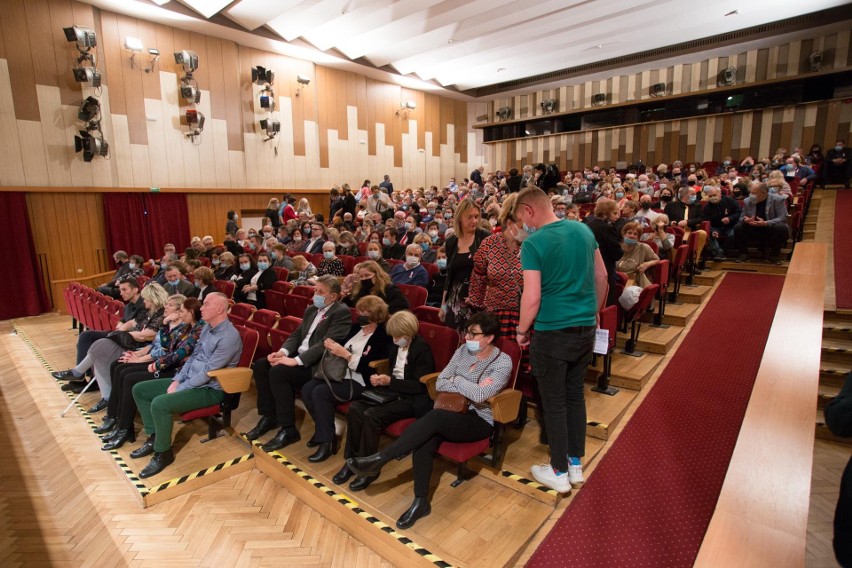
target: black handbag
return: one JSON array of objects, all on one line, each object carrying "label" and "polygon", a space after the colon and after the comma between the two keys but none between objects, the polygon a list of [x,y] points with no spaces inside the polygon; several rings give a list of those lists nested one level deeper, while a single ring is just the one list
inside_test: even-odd
[{"label": "black handbag", "polygon": [[126,351],[131,350],[129,351],[135,350],[147,344],[138,342],[133,338],[129,332],[125,331],[112,331],[106,336]]},{"label": "black handbag", "polygon": [[361,396],[364,401],[376,405],[382,405],[397,401],[401,398],[399,394],[382,389],[381,390],[375,389],[367,389],[362,392]]},{"label": "black handbag", "polygon": [[[325,381],[335,399],[339,402],[346,402],[352,399],[354,392],[354,385],[352,384],[351,371],[348,366],[348,362],[343,358],[335,355],[326,349],[314,372],[313,378]],[[348,376],[349,374],[350,386],[350,393],[348,398],[341,398],[336,395],[332,386],[331,382],[340,383]]]}]

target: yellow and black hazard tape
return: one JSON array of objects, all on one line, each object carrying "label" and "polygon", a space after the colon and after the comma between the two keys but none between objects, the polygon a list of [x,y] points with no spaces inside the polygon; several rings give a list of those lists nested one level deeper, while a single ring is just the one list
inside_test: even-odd
[{"label": "yellow and black hazard tape", "polygon": [[149,494],[160,492],[187,482],[236,465],[245,462],[254,458],[254,455],[250,453],[199,471],[170,480],[150,489],[146,489],[146,493]]},{"label": "yellow and black hazard tape", "polygon": [[500,474],[504,477],[536,489],[549,495],[557,496],[561,495],[558,492],[534,481],[514,473],[507,470],[501,470]]},{"label": "yellow and black hazard tape", "polygon": [[[268,452],[270,456],[324,494],[368,522],[373,526],[395,538],[398,542],[411,549],[439,568],[452,568],[452,565],[418,544],[406,536],[364,510],[347,496],[325,485],[297,466],[293,464],[284,456],[276,451]],[[254,440],[253,445],[260,447],[260,442]]]},{"label": "yellow and black hazard tape", "polygon": [[148,489],[119,453],[115,450],[111,450],[109,453],[122,471],[143,497],[152,491]]}]

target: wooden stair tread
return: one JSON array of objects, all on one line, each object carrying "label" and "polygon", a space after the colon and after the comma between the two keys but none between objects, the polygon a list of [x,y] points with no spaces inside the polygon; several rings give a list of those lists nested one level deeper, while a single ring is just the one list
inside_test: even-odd
[{"label": "wooden stair tread", "polygon": [[[727,271],[752,272],[756,272],[770,274],[786,274],[789,263],[785,261],[780,265],[770,264],[757,260],[741,263],[736,262],[732,259],[724,262],[715,264],[713,268],[719,268]],[[784,258],[782,254],[782,259]]]},{"label": "wooden stair tread", "polygon": [[[665,328],[655,328],[648,325],[642,325],[639,335],[636,348],[639,351],[645,351],[653,353],[665,355],[673,345],[685,328],[672,325]],[[623,348],[629,338],[629,334],[620,333],[617,338],[616,343],[617,347]]]},{"label": "wooden stair tread", "polygon": [[585,384],[585,390],[587,417],[587,436],[605,440],[610,436],[637,394],[636,390],[621,389],[613,396],[592,391],[593,384]]},{"label": "wooden stair tread", "polygon": [[841,339],[825,338],[822,342],[822,347],[823,351],[852,352],[852,338],[845,340]]},{"label": "wooden stair tread", "polygon": [[706,295],[711,291],[712,287],[699,285],[695,286],[689,286],[683,285],[680,289],[678,299],[683,302],[698,304],[702,303]]}]

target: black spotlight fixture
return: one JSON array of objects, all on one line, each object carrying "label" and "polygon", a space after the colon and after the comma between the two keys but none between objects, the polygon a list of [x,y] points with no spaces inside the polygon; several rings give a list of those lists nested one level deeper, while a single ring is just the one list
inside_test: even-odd
[{"label": "black spotlight fixture", "polygon": [[79,131],[79,136],[75,136],[75,150],[77,153],[82,152],[83,156],[85,162],[91,162],[95,156],[107,157],[109,154],[109,144],[101,137],[92,136],[88,131]]},{"label": "black spotlight fixture", "polygon": [[197,53],[189,50],[183,50],[174,53],[175,62],[179,65],[181,65],[186,73],[191,76],[192,72],[198,69],[199,61]]},{"label": "black spotlight fixture", "polygon": [[251,69],[252,82],[262,86],[265,85],[271,85],[274,81],[274,72],[270,69],[258,66]]},{"label": "black spotlight fixture", "polygon": [[83,52],[87,52],[91,49],[97,46],[97,40],[95,31],[89,28],[75,26],[63,28],[64,33],[68,42],[76,42],[78,49]]},{"label": "black spotlight fixture", "polygon": [[186,102],[198,104],[201,102],[201,91],[196,87],[185,82],[180,89],[181,96]]},{"label": "black spotlight fixture", "polygon": [[81,83],[89,83],[93,88],[97,88],[101,86],[101,73],[92,67],[76,67],[72,69],[75,81]]},{"label": "black spotlight fixture", "polygon": [[85,99],[82,103],[79,110],[78,115],[78,120],[88,123],[94,121],[99,121],[100,118],[101,108],[99,101],[95,98],[90,96]]},{"label": "black spotlight fixture", "polygon": [[267,137],[264,141],[268,141],[273,139],[280,131],[281,125],[279,121],[275,121],[270,119],[261,119],[259,122],[261,129],[266,132]]}]

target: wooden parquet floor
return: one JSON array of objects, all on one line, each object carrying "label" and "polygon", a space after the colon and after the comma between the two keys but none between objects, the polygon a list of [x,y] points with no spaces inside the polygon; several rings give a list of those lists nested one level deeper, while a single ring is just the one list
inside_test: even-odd
[{"label": "wooden parquet floor", "polygon": [[[11,335],[8,323],[0,324],[0,445],[7,452],[0,464],[0,567],[9,568],[20,566],[92,566],[100,568],[115,566],[389,566],[382,558],[255,469],[146,509],[142,508],[129,489],[124,474],[98,449],[90,429],[74,410],[62,419],[59,414],[69,401],[51,381],[44,381],[45,369],[21,339]],[[40,343],[49,343],[49,338],[39,337]]]}]

